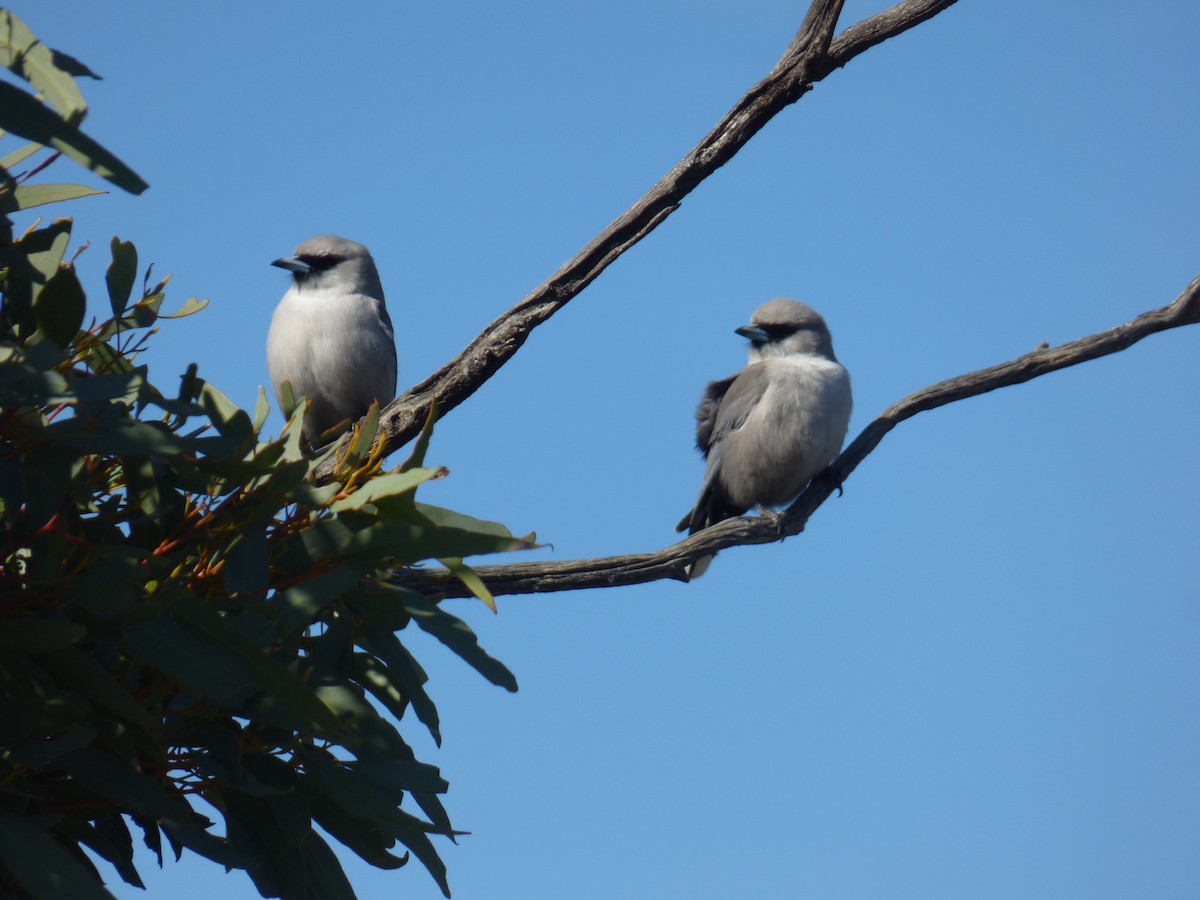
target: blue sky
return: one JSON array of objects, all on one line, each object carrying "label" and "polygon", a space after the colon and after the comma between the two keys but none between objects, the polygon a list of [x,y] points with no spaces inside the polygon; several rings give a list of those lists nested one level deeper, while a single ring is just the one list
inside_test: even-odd
[{"label": "blue sky", "polygon": [[[697,583],[501,599],[499,617],[464,600],[452,603],[522,684],[516,696],[492,687],[432,644],[415,642],[443,718],[443,750],[408,735],[452,783],[446,807],[468,837],[443,849],[456,899],[523,898],[1193,898],[1200,892],[1200,392],[1200,330],[1155,335],[1127,352],[913,418],[892,432],[796,539],[726,552]],[[1170,301],[1199,272],[1200,6],[1192,2],[1055,4],[964,0],[932,21],[859,57],[777,118],[673,216],[532,337],[513,362],[437,428],[429,459],[452,469],[424,498],[537,534],[557,560],[660,548],[694,498],[702,467],[691,446],[691,411],[704,383],[742,366],[745,346],[733,332],[769,296],[799,296],[824,313],[856,391],[852,436],[890,403],[929,383],[1114,326]],[[170,282],[175,304],[194,294],[213,300],[201,316],[165,324],[146,360],[164,387],[190,363],[244,406],[266,381],[264,336],[287,275],[268,264],[313,233],[342,233],[373,249],[396,325],[402,387],[419,381],[548,275],[660,177],[774,64],[803,17],[803,3],[626,2],[598,4],[166,3],[62,0],[14,8],[47,43],[82,59],[106,79],[83,87],[93,108],[86,127],[152,184],[141,198],[114,194],[73,203],[82,278],[100,297],[109,238],[130,239]],[[153,896],[255,898],[248,878],[188,859],[144,872]],[[419,865],[381,874],[348,859],[361,898],[441,896]],[[843,28],[885,4],[847,2]],[[50,180],[79,181],[72,166],[57,164]],[[143,896],[112,877],[118,898]]]}]

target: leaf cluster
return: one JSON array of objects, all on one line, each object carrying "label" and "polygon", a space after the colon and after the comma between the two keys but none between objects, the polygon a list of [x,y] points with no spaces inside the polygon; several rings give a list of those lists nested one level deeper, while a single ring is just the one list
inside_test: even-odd
[{"label": "leaf cluster", "polygon": [[[431,837],[456,835],[440,798],[449,786],[437,768],[417,759],[400,727],[414,718],[440,744],[439,714],[426,689],[427,676],[401,636],[416,628],[440,641],[494,684],[515,691],[514,675],[484,651],[467,625],[428,598],[394,585],[395,573],[435,558],[487,603],[492,600],[462,558],[533,546],[497,525],[419,502],[415,492],[446,471],[426,465],[428,426],[403,465],[384,471],[376,409],[342,442],[313,458],[301,444],[302,403],[279,438],[261,436],[269,405],[261,392],[253,413],[241,410],[191,366],[171,392],[158,389],[137,357],[163,317],[166,281],[141,276],[135,246],[114,238],[105,278],[105,318],[88,322],[86,290],[68,253],[73,220],[36,221],[18,236],[6,215],[0,229],[0,800],[0,897],[110,897],[93,857],[106,861],[126,883],[143,885],[134,863],[134,834],[158,857],[187,850],[248,873],[262,895],[294,899],[355,897],[328,840],[341,843],[372,865],[390,870],[416,856],[448,895],[446,872]],[[30,184],[45,163],[14,175],[14,166],[57,150],[132,191],[145,186],[135,174],[77,129],[85,111],[73,78],[87,69],[39,43],[9,11],[0,9],[0,59],[38,94],[0,84],[0,126],[35,142],[1,159],[0,210],[6,213],[94,192],[81,186]],[[333,478],[318,484],[312,473],[332,463]],[[192,298],[174,316],[198,312],[205,304]]]}]

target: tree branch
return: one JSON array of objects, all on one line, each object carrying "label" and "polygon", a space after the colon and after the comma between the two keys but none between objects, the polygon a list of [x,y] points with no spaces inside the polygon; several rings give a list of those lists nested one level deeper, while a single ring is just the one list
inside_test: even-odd
[{"label": "tree branch", "polygon": [[[703,139],[650,190],[540,286],[488,326],[455,358],[386,406],[380,417],[380,436],[389,454],[412,439],[421,429],[435,400],[439,418],[466,400],[516,354],[534,328],[546,321],[600,275],[612,262],[647,235],[679,207],[685,197],[715,171],[727,162],[781,110],[800,99],[815,83],[872,46],[921,23],[953,4],[956,0],[907,0],[853,26],[831,41],[844,0],[813,0],[800,29],[768,76],[749,90]],[[318,480],[327,480],[334,466],[332,458],[315,472]]]},{"label": "tree branch", "polygon": [[[494,595],[537,593],[644,583],[669,578],[687,581],[686,567],[698,559],[733,546],[773,542],[801,532],[811,516],[897,424],[920,413],[1008,386],[1020,384],[1049,373],[1124,350],[1153,333],[1200,322],[1200,278],[1199,274],[1170,305],[1141,314],[1126,324],[1053,348],[1044,345],[1016,359],[933,384],[896,402],[870,423],[830,466],[829,475],[816,477],[782,515],[732,518],[657,552],[586,559],[472,567]],[[444,570],[398,572],[394,582],[423,593],[459,597],[470,594]]]}]

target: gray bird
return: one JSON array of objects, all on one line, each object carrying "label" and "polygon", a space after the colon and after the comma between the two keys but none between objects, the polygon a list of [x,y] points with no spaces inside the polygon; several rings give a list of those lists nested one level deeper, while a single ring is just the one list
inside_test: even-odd
[{"label": "gray bird", "polygon": [[383,406],[396,395],[397,361],[393,330],[376,266],[367,247],[338,236],[318,235],[299,244],[293,256],[275,260],[272,264],[292,272],[293,282],[274,311],[267,341],[268,370],[277,401],[282,405],[281,386],[290,381],[294,399],[307,398],[312,404],[303,424],[303,437],[315,444],[322,433],[348,419],[352,422],[364,415],[373,401]]},{"label": "gray bird", "polygon": [[821,316],[802,302],[779,298],[764,303],[752,315],[750,324],[735,331],[750,341],[748,364],[739,374],[708,384],[696,412],[696,445],[708,461],[696,506],[675,528],[693,533],[757,506],[780,506],[792,500],[840,451],[848,426],[852,404],[849,374],[834,355],[829,329]]}]

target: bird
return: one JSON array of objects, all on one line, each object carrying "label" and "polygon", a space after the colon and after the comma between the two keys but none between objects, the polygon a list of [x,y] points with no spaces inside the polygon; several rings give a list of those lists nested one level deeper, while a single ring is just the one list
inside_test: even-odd
[{"label": "bird", "polygon": [[847,432],[852,406],[850,376],[834,355],[830,332],[823,318],[806,303],[779,297],[757,307],[748,324],[734,331],[749,340],[747,365],[734,375],[707,385],[696,411],[695,444],[707,461],[697,503],[675,528],[692,534],[755,507],[777,507],[791,501],[813,477],[825,469],[839,452]]},{"label": "bird", "polygon": [[375,401],[382,407],[396,395],[397,361],[393,326],[386,307],[381,281],[373,258],[366,246],[342,237],[320,234],[302,242],[291,256],[274,260],[271,264],[292,272],[292,282],[273,313],[266,344],[268,369],[276,400],[283,406],[282,386],[289,381],[294,399],[307,398],[310,407],[303,421],[302,436],[314,446],[323,434],[346,420],[357,421]]}]

